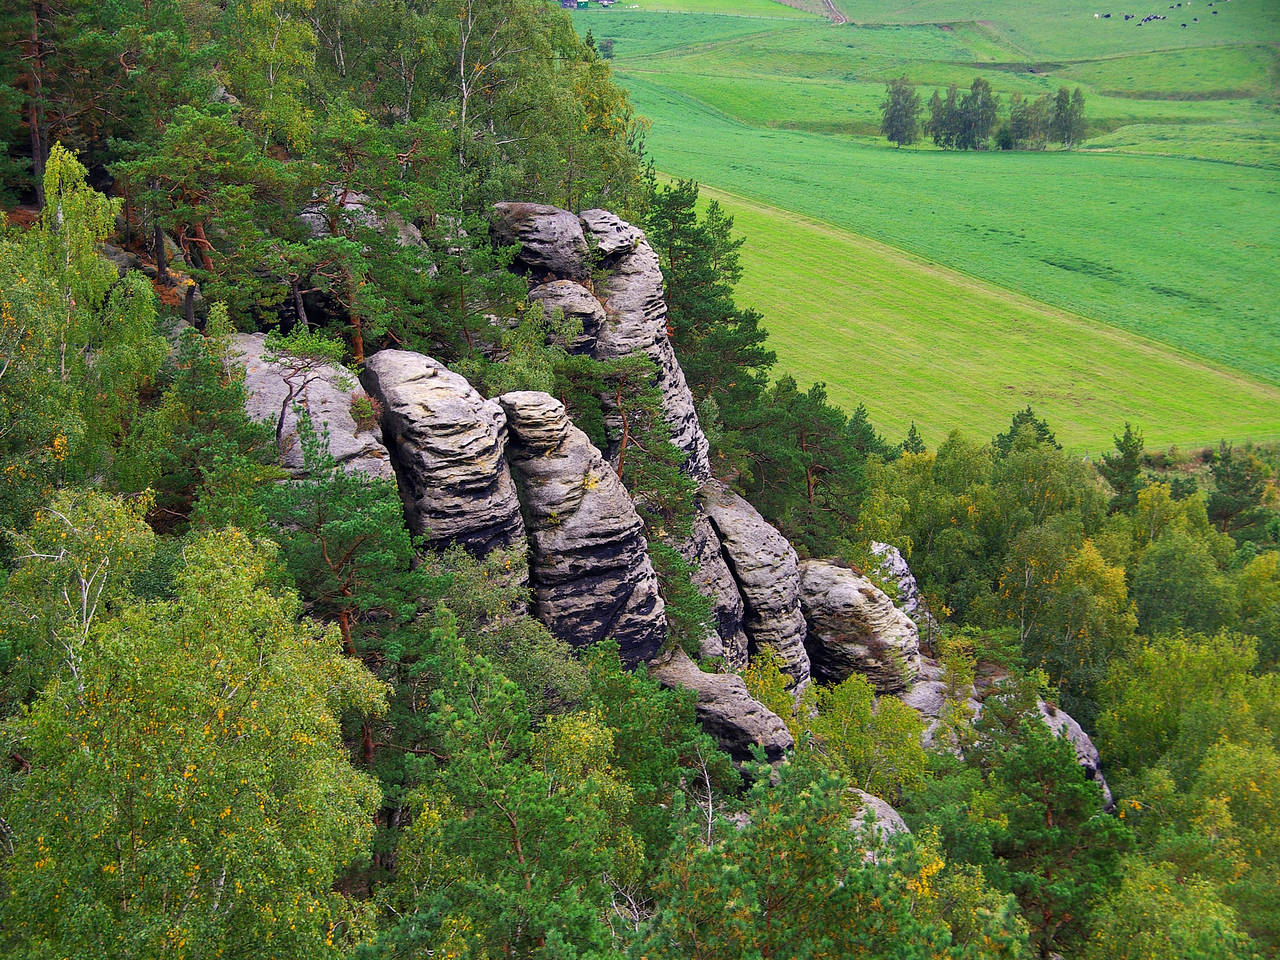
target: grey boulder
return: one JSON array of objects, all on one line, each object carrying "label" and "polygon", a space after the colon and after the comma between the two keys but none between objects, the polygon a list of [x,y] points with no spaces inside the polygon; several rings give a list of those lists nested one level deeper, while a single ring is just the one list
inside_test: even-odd
[{"label": "grey boulder", "polygon": [[848,792],[856,797],[861,802],[861,808],[858,814],[851,819],[849,826],[851,831],[858,831],[871,824],[881,843],[895,835],[910,833],[909,829],[899,813],[887,802],[871,794],[856,788],[849,788]]},{"label": "grey boulder", "polygon": [[514,483],[505,459],[506,417],[498,402],[483,399],[465,379],[432,358],[411,351],[382,350],[368,359],[362,381],[381,408],[381,428],[394,465],[411,532],[428,537],[428,545],[438,548],[457,542],[478,555],[523,541],[524,529]]},{"label": "grey boulder", "polygon": [[519,494],[528,540],[533,613],[561,638],[576,646],[592,645],[611,637],[617,640],[623,660],[631,665],[656,656],[667,636],[665,609],[649,557],[640,519],[621,481],[581,430],[571,423],[562,404],[545,393],[518,390],[497,398],[505,412],[510,436],[507,454]]},{"label": "grey boulder", "polygon": [[599,290],[605,305],[605,319],[599,329],[592,355],[600,360],[643,354],[655,363],[656,384],[661,393],[663,416],[671,430],[671,442],[688,455],[686,470],[699,484],[710,479],[709,445],[699,423],[692,395],[667,333],[663,279],[657,255],[649,245],[642,232],[605,210],[588,210],[580,218],[607,274]]},{"label": "grey boulder", "polygon": [[811,664],[805,646],[806,625],[800,606],[800,583],[796,553],[787,540],[746,501],[722,485],[713,482],[703,486],[698,499],[722,545],[723,556],[744,601],[744,630],[753,647],[769,644],[782,656],[785,669],[797,687],[808,683]]},{"label": "grey boulder", "polygon": [[1101,761],[1099,752],[1088,735],[1074,718],[1056,706],[1038,700],[1038,710],[1044,722],[1054,734],[1063,737],[1070,741],[1075,751],[1077,761],[1090,779],[1097,783],[1103,793],[1105,806],[1109,809],[1113,806],[1113,798],[1106,780],[1101,770]]},{"label": "grey boulder", "polygon": [[897,548],[889,544],[872,541],[870,545],[871,552],[881,560],[879,574],[886,580],[893,582],[897,589],[896,605],[915,622],[923,639],[931,641],[940,635],[940,627],[921,595],[917,582],[906,560]]},{"label": "grey boulder", "polygon": [[919,672],[920,662],[918,631],[914,623],[872,582],[852,569],[829,561],[807,560],[800,563],[800,600],[808,626],[807,645],[815,677],[823,682],[838,683],[856,672],[865,675],[879,693],[897,692],[906,688]]},{"label": "grey boulder", "polygon": [[695,710],[705,730],[733,759],[741,762],[751,759],[753,746],[763,748],[766,759],[772,762],[779,761],[794,744],[783,720],[751,697],[742,678],[734,674],[704,672],[682,651],[678,649],[667,657],[650,665],[650,673],[668,688],[692,690],[696,695]]},{"label": "grey boulder", "polygon": [[582,331],[568,348],[572,353],[593,354],[599,330],[605,322],[605,310],[594,295],[583,286],[570,280],[556,280],[534,287],[528,294],[529,299],[541,303],[548,317],[556,310],[560,310],[565,318],[578,320],[582,326]]},{"label": "grey boulder", "polygon": [[495,203],[494,239],[502,245],[520,245],[514,261],[516,266],[536,279],[552,278],[582,280],[589,275],[587,242],[579,218],[571,212],[549,205],[517,202]]},{"label": "grey boulder", "polygon": [[297,407],[307,411],[318,434],[327,433],[329,453],[343,469],[383,479],[394,480],[393,469],[377,423],[357,422],[355,405],[369,398],[352,373],[339,366],[280,357],[270,361],[264,333],[233,335],[229,357],[244,371],[246,413],[251,420],[268,423],[276,432],[282,465],[296,476],[306,473],[298,430]]}]

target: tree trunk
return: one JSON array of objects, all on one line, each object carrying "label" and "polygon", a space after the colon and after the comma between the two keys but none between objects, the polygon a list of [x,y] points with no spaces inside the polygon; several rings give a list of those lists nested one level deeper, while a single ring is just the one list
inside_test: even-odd
[{"label": "tree trunk", "polygon": [[156,221],[153,225],[153,253],[157,270],[157,283],[162,286],[167,286],[170,282],[167,266],[167,253],[164,241],[164,234],[160,224]]},{"label": "tree trunk", "polygon": [[33,0],[31,6],[32,22],[29,46],[30,70],[29,74],[30,88],[29,93],[28,118],[32,158],[32,170],[35,187],[37,206],[42,210],[45,204],[44,179],[47,157],[47,142],[43,106],[43,44],[40,33],[41,22],[44,16],[44,4],[39,0]]}]

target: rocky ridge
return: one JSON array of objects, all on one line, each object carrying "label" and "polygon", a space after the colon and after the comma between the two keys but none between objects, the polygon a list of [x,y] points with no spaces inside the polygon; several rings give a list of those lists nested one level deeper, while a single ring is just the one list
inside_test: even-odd
[{"label": "rocky ridge", "polygon": [[[369,359],[363,377],[368,393],[343,368],[309,365],[301,376],[284,361],[268,359],[262,334],[236,337],[233,358],[244,369],[249,415],[278,425],[282,462],[296,474],[303,468],[294,405],[307,409],[342,467],[398,481],[409,527],[435,548],[458,542],[479,555],[497,547],[526,548],[532,611],[557,635],[579,647],[614,638],[628,664],[646,663],[661,683],[693,691],[699,718],[726,751],[741,762],[758,746],[769,759],[780,759],[793,743],[783,721],[750,696],[740,675],[707,672],[680,650],[666,650],[665,610],[639,516],[613,465],[570,420],[562,404],[547,394],[520,390],[486,401],[467,381],[431,358],[404,350],[383,350]],[[692,534],[679,550],[695,567],[694,584],[712,600],[716,624],[699,653],[739,671],[763,645],[776,649],[797,693],[811,680],[836,683],[857,671],[867,676],[882,695],[896,694],[920,712],[932,730],[945,700],[940,667],[921,656],[917,618],[935,628],[904,558],[889,545],[872,545],[884,562],[880,574],[897,585],[897,605],[867,578],[845,566],[822,560],[799,561],[794,548],[751,505],[710,476],[707,442],[665,326],[666,308],[658,259],[641,231],[605,211],[570,212],[536,204],[498,204],[495,233],[499,241],[521,245],[514,265],[531,280],[530,298],[582,322],[571,349],[602,359],[642,354],[652,359],[673,441],[688,455],[687,471],[699,485]],[[1047,725],[1071,739],[1082,765],[1104,785],[1096,749],[1073,719],[1045,705],[1040,712]],[[358,422],[353,406],[361,400],[378,403],[378,423]],[[876,809],[878,824],[901,823],[886,805]],[[987,690],[969,699],[976,713]]]}]

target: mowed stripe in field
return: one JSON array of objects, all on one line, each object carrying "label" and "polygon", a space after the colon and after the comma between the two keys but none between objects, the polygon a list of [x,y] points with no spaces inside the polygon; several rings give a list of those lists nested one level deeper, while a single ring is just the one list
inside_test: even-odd
[{"label": "mowed stripe in field", "polygon": [[1097,453],[1108,448],[1126,420],[1144,429],[1149,447],[1280,438],[1280,389],[1100,322],[1072,314],[824,222],[750,200],[703,185],[702,197],[717,200],[735,217],[736,232],[748,239],[742,251],[744,274],[737,300],[762,311],[781,369],[804,384],[823,380],[833,401],[850,410],[862,401],[880,431],[897,440],[914,420],[931,448],[957,427],[970,436],[990,436],[1006,427],[1013,412],[1030,403],[1069,448]]}]

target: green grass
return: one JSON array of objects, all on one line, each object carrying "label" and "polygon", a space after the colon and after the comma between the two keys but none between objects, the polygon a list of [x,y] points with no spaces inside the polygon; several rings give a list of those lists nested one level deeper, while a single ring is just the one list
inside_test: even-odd
[{"label": "green grass", "polygon": [[747,126],[649,81],[634,77],[627,79],[640,110],[656,120],[648,141],[662,168],[779,207],[823,219],[1065,309],[1106,322],[1280,384],[1280,326],[1275,323],[1277,295],[1276,263],[1280,261],[1280,170],[1112,153],[956,153],[892,148],[814,134]]},{"label": "green grass", "polygon": [[[1194,0],[1192,6],[1169,10],[1169,2],[1141,3],[1124,0],[945,0],[834,0],[854,23],[985,23],[1025,57],[1078,58],[1128,52],[1144,52],[1188,46],[1203,46],[1230,43],[1252,43],[1275,38],[1280,31],[1280,6],[1272,0],[1215,0],[1215,8],[1208,7],[1208,0]],[[1150,13],[1166,15],[1169,19],[1138,26],[1140,19]],[[1093,19],[1093,13],[1112,13],[1112,19]],[[1137,19],[1126,22],[1121,17],[1125,12],[1138,14]],[[1219,9],[1219,15],[1212,16],[1211,9]]]},{"label": "green grass", "polygon": [[613,8],[592,8],[591,12],[606,16],[611,16],[631,12],[633,7],[646,13],[715,14],[743,17],[761,17],[781,19],[812,19],[814,14],[771,0],[623,0]]},{"label": "green grass", "polygon": [[1224,439],[1280,437],[1280,389],[1195,359],[1168,347],[1057,309],[818,221],[704,187],[704,199],[718,199],[749,239],[742,253],[745,276],[738,299],[763,311],[780,366],[803,382],[824,380],[833,401],[850,409],[863,401],[878,428],[899,439],[914,420],[931,446],[957,427],[975,436],[993,435],[1006,427],[1013,411],[1029,403],[1050,422],[1065,446],[1096,453],[1108,448],[1126,420],[1143,426],[1150,446],[1209,444]]},{"label": "green grass", "polygon": [[[1153,7],[1171,18],[1139,29],[1134,21],[1092,19],[1106,4],[1080,0],[1028,3],[1011,0],[836,0],[858,25],[721,15],[729,0],[704,0],[701,14],[666,15],[637,10],[578,13],[578,27],[615,40],[615,68],[640,112],[654,121],[646,143],[659,168],[840,229],[844,252],[857,234],[1037,301],[1037,309],[1090,318],[1182,357],[1243,374],[1233,389],[1253,397],[1259,381],[1280,386],[1280,110],[1280,5],[1264,0],[1215,0],[1216,18],[1205,0],[1193,0],[1203,23],[1182,31],[1166,3]],[[1091,139],[1077,152],[943,153],[929,147],[896,151],[877,136],[885,80],[904,74],[919,84],[926,100],[932,86],[967,83],[980,72],[1006,101],[1014,91],[1030,97],[1079,84],[1086,94]],[[1113,406],[1099,405],[1078,380],[1040,372],[1038,363],[1057,354],[1057,332],[1020,350],[1036,362],[1002,365],[988,349],[952,335],[962,328],[933,316],[938,336],[924,323],[906,324],[900,348],[960,377],[968,353],[979,353],[992,368],[1018,371],[1014,393],[1083,398],[1078,411],[1096,411],[1094,429],[1109,437],[1121,407],[1154,430],[1164,429],[1126,401],[1137,397],[1175,433],[1195,426],[1183,400],[1193,396],[1208,433],[1228,433],[1236,405],[1210,390],[1161,404],[1117,374],[1100,393],[1116,392]],[[840,381],[855,354],[779,349],[787,366],[803,378]],[[830,269],[808,273],[801,287],[822,302],[842,303],[850,274],[838,254],[816,251]],[[788,244],[789,221],[774,218],[741,223],[753,243]],[[758,273],[791,254],[749,261],[745,288],[755,291],[789,283],[778,271]],[[901,391],[900,378],[871,361],[860,401]],[[1262,436],[1280,433],[1280,405],[1240,413],[1239,425]],[[927,296],[948,304],[953,278],[927,285]],[[1096,365],[1101,359],[1077,337],[1070,350]],[[785,305],[767,297],[760,305],[770,311]],[[783,231],[778,237],[756,238],[756,230]],[[871,338],[875,350],[890,350],[883,338]]]}]

